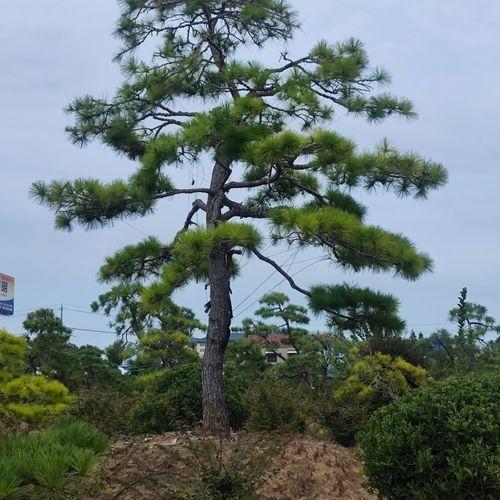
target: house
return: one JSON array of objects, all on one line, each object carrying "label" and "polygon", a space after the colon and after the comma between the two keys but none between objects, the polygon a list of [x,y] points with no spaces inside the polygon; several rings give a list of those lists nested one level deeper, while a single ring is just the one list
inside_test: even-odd
[{"label": "house", "polygon": [[[290,357],[296,355],[297,351],[291,346],[286,343],[288,336],[281,334],[271,334],[267,337],[263,337],[255,335],[246,336],[242,333],[234,333],[230,335],[230,342],[235,342],[244,338],[261,345],[261,349],[267,363],[274,364],[285,362]],[[195,349],[202,359],[204,355],[206,346],[206,337],[201,338],[193,338],[195,345]]]}]

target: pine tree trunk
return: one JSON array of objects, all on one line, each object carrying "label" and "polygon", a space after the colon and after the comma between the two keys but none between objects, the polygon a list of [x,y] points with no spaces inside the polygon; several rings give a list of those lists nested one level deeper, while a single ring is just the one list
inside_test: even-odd
[{"label": "pine tree trunk", "polygon": [[[212,249],[208,259],[209,269],[210,305],[206,347],[202,365],[203,409],[203,430],[205,434],[225,437],[229,437],[230,433],[229,415],[223,379],[223,368],[224,354],[229,341],[232,312],[230,293],[231,265],[231,258],[225,245],[220,245]],[[231,174],[230,165],[222,158],[216,155],[216,160],[212,176],[211,187],[215,192],[207,197],[207,227],[214,227],[220,221],[224,196],[224,184]]]},{"label": "pine tree trunk", "polygon": [[203,388],[203,431],[207,434],[227,437],[230,433],[229,416],[223,379],[223,364],[224,354],[229,341],[231,318],[230,283],[230,272],[225,249],[220,247],[213,250],[209,258],[210,270],[210,308],[206,347],[203,362],[202,376]]}]

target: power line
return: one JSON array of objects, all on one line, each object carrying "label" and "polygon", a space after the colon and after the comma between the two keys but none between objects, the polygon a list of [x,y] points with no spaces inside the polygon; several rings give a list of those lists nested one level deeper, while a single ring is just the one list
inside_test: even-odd
[{"label": "power line", "polygon": [[[119,335],[118,334],[117,332],[89,329],[81,328],[77,328],[68,326],[67,328],[68,328],[73,331],[81,332],[96,333],[111,334],[115,336]],[[136,336],[135,334],[131,333],[127,335]]]},{"label": "power line", "polygon": [[[249,294],[237,305],[235,307],[232,312],[234,312],[240,307],[257,291],[275,275],[277,271],[275,270],[262,282]],[[287,260],[281,265],[283,266],[287,264],[291,256],[287,258]]]},{"label": "power line", "polygon": [[[291,275],[293,277],[297,275],[307,269],[311,267],[322,260],[324,260],[324,257],[322,257],[315,260],[315,261],[296,272]],[[240,316],[258,302],[261,299],[258,299],[241,311],[235,316],[232,318],[235,319]],[[282,280],[273,287],[266,292],[266,294],[269,293],[286,281],[285,277]],[[270,279],[277,271],[276,271],[268,278]],[[259,289],[264,283],[264,282],[258,287]]]},{"label": "power line", "polygon": [[123,219],[117,219],[120,221],[144,236],[148,237],[149,235],[145,233],[141,230],[136,227],[127,221]]}]

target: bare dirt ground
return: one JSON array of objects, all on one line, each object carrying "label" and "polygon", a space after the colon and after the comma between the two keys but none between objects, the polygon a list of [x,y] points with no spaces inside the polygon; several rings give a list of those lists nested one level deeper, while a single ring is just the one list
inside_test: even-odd
[{"label": "bare dirt ground", "polygon": [[[128,442],[124,441],[117,442],[106,456],[100,466],[100,492],[87,497],[86,499],[115,500],[206,498],[182,486],[186,484],[186,478],[193,478],[200,474],[200,470],[195,465],[207,460],[217,460],[221,457],[193,456],[198,448],[192,443],[201,439],[194,435],[188,436],[175,433],[171,433],[149,439]],[[356,460],[354,450],[345,448],[336,444],[317,440],[306,436],[296,436],[289,438],[284,438],[267,435],[266,440],[278,439],[280,444],[278,453],[273,456],[272,464],[262,476],[257,482],[257,495],[241,496],[245,498],[276,499],[286,500],[313,499],[364,500],[377,498],[364,491],[360,463]],[[189,461],[181,460],[177,457],[191,455]],[[241,437],[235,436],[233,440],[237,441]]]}]

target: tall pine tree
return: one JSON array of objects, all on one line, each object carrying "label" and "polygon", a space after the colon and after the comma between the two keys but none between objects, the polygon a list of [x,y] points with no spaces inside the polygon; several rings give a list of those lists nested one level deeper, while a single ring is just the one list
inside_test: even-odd
[{"label": "tall pine tree", "polygon": [[[56,212],[56,226],[68,230],[76,223],[92,229],[122,218],[142,217],[154,211],[161,199],[193,194],[198,195],[172,242],[165,244],[151,237],[139,245],[128,247],[107,260],[101,271],[101,280],[125,282],[154,281],[143,294],[144,303],[151,305],[193,280],[208,283],[210,294],[206,353],[203,362],[203,423],[205,432],[228,434],[229,422],[222,375],[224,352],[228,343],[232,315],[230,282],[238,274],[238,260],[251,254],[280,273],[292,287],[308,296],[314,309],[327,311],[339,328],[402,329],[394,298],[365,289],[336,284],[302,289],[284,269],[262,252],[262,236],[252,222],[265,220],[276,244],[285,243],[293,247],[320,247],[337,265],[354,270],[393,271],[404,278],[415,279],[432,267],[428,256],[418,252],[407,238],[364,223],[366,209],[348,193],[357,186],[368,190],[378,187],[421,198],[447,181],[444,168],[413,153],[400,153],[385,142],[373,152],[358,152],[353,142],[326,128],[339,108],[377,123],[390,115],[415,116],[411,102],[374,90],[389,83],[389,75],[379,68],[371,69],[363,44],[353,39],[340,43],[320,42],[305,54],[294,58],[285,51],[275,65],[268,66],[254,60],[241,60],[241,49],[291,40],[298,26],[296,15],[287,0],[122,0],[123,8],[116,33],[123,45],[115,59],[121,64],[125,80],[111,101],[89,96],[77,99],[68,107],[75,120],[69,131],[74,142],[81,145],[96,139],[138,163],[135,173],[129,179],[105,183],[95,179],[34,183],[33,196]],[[205,185],[174,186],[168,174],[175,166],[187,166],[195,162],[210,164],[210,181]],[[205,214],[205,225],[192,228],[194,216],[199,212]]]}]

